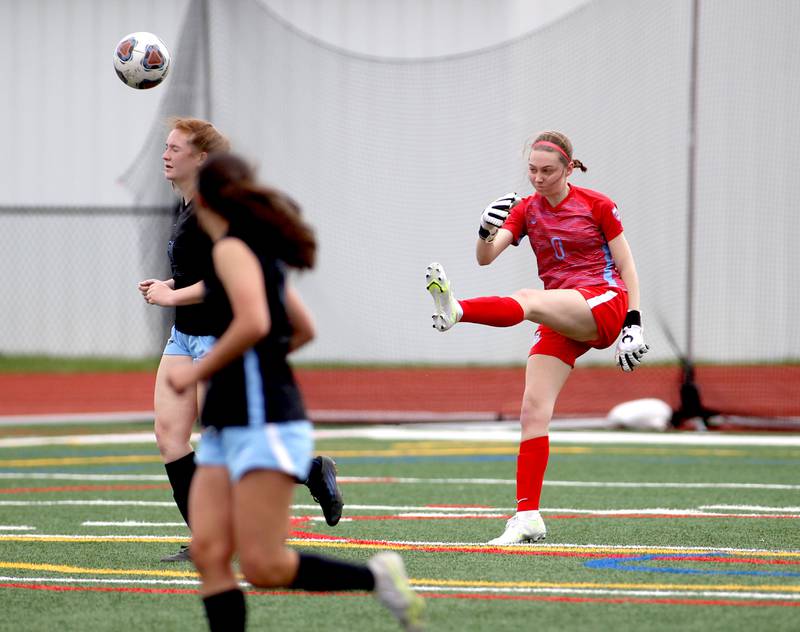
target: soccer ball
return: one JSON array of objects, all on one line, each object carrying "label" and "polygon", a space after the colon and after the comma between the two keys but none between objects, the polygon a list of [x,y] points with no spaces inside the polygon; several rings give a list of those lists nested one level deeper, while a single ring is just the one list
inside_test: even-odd
[{"label": "soccer ball", "polygon": [[114,54],[113,62],[117,76],[127,85],[136,89],[148,89],[159,85],[166,77],[169,71],[171,56],[166,46],[160,38],[150,32],[135,32],[125,36],[117,45]]}]

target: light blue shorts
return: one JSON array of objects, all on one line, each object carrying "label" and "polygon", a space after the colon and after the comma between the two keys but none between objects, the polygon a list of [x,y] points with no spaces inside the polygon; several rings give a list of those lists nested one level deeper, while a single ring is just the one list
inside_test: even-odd
[{"label": "light blue shorts", "polygon": [[220,430],[212,427],[204,429],[196,454],[196,462],[198,466],[223,466],[228,468],[230,478],[234,483],[239,481],[247,472],[258,469],[274,470],[286,473],[301,483],[307,479],[311,462],[313,446],[312,424],[307,420],[278,423],[268,423],[262,426],[237,426],[227,427]]},{"label": "light blue shorts", "polygon": [[170,331],[170,335],[162,355],[169,355],[190,356],[195,360],[199,360],[207,354],[216,341],[215,336],[201,336],[185,334],[177,330],[173,326]]}]

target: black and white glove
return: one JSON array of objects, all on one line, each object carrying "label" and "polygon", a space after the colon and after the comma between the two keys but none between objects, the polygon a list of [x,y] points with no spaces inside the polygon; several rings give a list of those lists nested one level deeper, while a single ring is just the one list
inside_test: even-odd
[{"label": "black and white glove", "polygon": [[494,238],[498,229],[503,225],[511,210],[522,199],[514,191],[508,194],[495,200],[488,205],[484,211],[481,217],[480,227],[478,232],[480,239],[490,243]]},{"label": "black and white glove", "polygon": [[622,370],[628,372],[633,371],[635,367],[639,365],[643,356],[647,353],[649,349],[648,345],[644,343],[640,312],[636,310],[631,310],[627,314],[617,346],[615,360]]}]

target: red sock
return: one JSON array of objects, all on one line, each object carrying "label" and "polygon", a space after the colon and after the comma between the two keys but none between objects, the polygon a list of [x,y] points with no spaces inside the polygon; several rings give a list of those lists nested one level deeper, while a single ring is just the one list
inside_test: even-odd
[{"label": "red sock", "polygon": [[517,511],[538,510],[542,487],[549,456],[549,436],[542,436],[521,442],[517,463]]},{"label": "red sock", "polygon": [[502,297],[494,296],[469,299],[458,301],[464,312],[459,322],[468,322],[500,327],[506,327],[516,325],[524,320],[524,311],[518,302],[510,297]]}]

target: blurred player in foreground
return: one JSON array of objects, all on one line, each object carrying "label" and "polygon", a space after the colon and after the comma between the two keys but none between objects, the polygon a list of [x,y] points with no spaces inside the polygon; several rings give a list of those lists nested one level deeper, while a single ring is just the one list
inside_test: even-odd
[{"label": "blurred player in foreground", "polygon": [[365,566],[295,551],[284,544],[290,529],[291,503],[296,480],[304,480],[310,467],[313,438],[300,393],[285,356],[310,338],[299,333],[311,328],[311,314],[286,278],[286,268],[308,269],[314,265],[317,244],[312,230],[300,217],[299,208],[281,193],[255,184],[250,168],[241,159],[229,154],[211,157],[199,171],[197,219],[213,241],[213,273],[206,279],[207,303],[221,332],[210,352],[198,362],[172,366],[167,379],[176,392],[185,392],[202,380],[210,379],[201,418],[204,430],[197,453],[198,472],[190,496],[190,513],[193,527],[192,558],[200,574],[205,608],[211,630],[244,630],[246,606],[232,566],[232,556],[238,552],[241,570],[248,582],[259,587],[286,587],[311,591],[372,590],[409,631],[420,629],[424,602],[410,588],[401,557],[393,552],[377,553]]},{"label": "blurred player in foreground", "polygon": [[[189,365],[203,357],[214,342],[212,317],[204,301],[205,288],[202,279],[212,272],[211,241],[198,225],[194,205],[197,173],[208,156],[229,151],[229,142],[210,122],[192,118],[175,118],[162,156],[165,177],[182,196],[168,248],[172,276],[169,280],[148,279],[140,282],[137,287],[148,304],[175,308],[175,322],[162,356],[157,374],[154,398],[156,439],[178,508],[188,525],[188,501],[190,485],[195,471],[195,455],[190,442],[191,432],[202,403],[203,385],[193,386],[178,394],[166,383],[166,374],[174,366]],[[332,526],[338,522],[342,511],[342,498],[336,482],[336,471],[332,458],[319,456],[315,458],[306,484],[321,505],[327,522]],[[162,558],[164,562],[189,561],[189,548],[184,546],[175,554]]]},{"label": "blurred player in foreground", "polygon": [[444,332],[460,321],[507,328],[528,319],[538,324],[527,363],[524,394],[521,409],[521,441],[517,464],[517,509],[501,535],[488,544],[503,545],[542,540],[547,532],[538,507],[549,454],[549,425],[557,398],[578,358],[592,348],[607,348],[621,335],[616,352],[616,363],[625,371],[632,371],[648,349],[643,339],[639,306],[639,284],[636,268],[615,204],[603,194],[569,184],[567,180],[575,168],[586,171],[586,167],[572,156],[572,144],[564,134],[550,130],[536,136],[528,159],[528,176],[536,194],[521,200],[514,192],[491,203],[481,217],[476,253],[479,265],[490,265],[510,244],[516,245],[527,235],[533,250],[544,289],[521,289],[509,297],[492,296],[457,301],[442,266],[436,262],[427,267],[426,282],[435,304],[434,328]]}]

